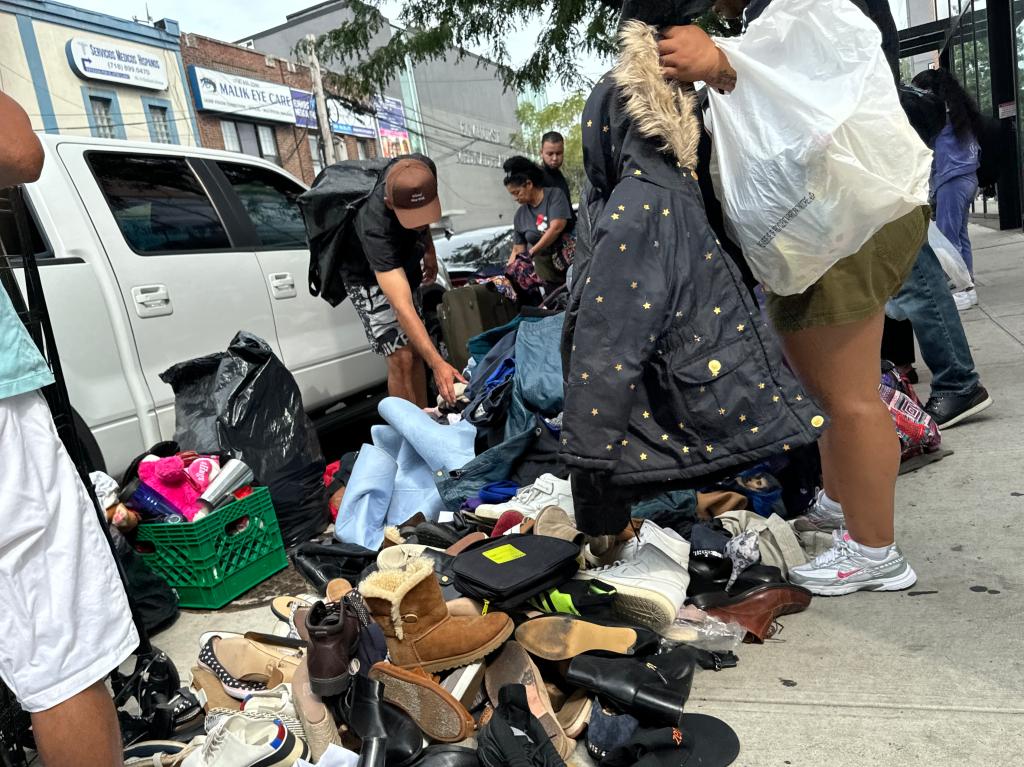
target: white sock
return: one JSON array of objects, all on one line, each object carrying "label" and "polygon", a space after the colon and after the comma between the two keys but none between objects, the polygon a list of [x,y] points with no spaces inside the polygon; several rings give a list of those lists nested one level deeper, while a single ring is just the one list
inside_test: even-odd
[{"label": "white sock", "polygon": [[876,561],[883,561],[889,554],[891,545],[879,548],[873,547],[868,547],[851,540],[850,543],[856,552],[869,559]]},{"label": "white sock", "polygon": [[836,516],[842,516],[843,512],[841,504],[831,499],[824,490],[822,492],[819,501],[819,505],[828,512]]}]

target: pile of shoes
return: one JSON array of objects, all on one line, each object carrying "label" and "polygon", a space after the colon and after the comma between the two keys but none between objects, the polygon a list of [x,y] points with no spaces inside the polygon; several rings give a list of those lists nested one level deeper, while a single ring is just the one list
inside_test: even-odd
[{"label": "pile of shoes", "polygon": [[[277,598],[270,607],[281,622],[272,634],[209,633],[201,636],[190,692],[206,710],[203,730],[179,743],[137,744],[126,754],[127,765],[180,765],[184,767],[263,767],[347,764],[377,767],[599,764],[603,766],[676,764],[729,765],[737,758],[741,744],[725,722],[685,710],[700,671],[719,671],[736,666],[739,641],[762,641],[771,635],[778,617],[806,609],[811,594],[788,583],[778,567],[745,563],[755,558],[713,525],[695,524],[688,538],[671,529],[639,518],[623,535],[591,538],[577,530],[567,481],[545,474],[531,487],[503,489],[506,501],[474,504],[448,523],[414,519],[389,532],[377,553],[348,543],[303,549],[303,568],[316,593]],[[327,572],[344,572],[350,577],[325,579]]]}]

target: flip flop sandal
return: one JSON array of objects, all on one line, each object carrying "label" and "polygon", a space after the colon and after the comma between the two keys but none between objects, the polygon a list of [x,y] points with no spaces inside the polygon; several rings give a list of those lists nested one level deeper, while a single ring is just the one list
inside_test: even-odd
[{"label": "flip flop sandal", "polygon": [[515,640],[507,642],[499,655],[489,666],[485,675],[485,684],[488,696],[493,701],[499,700],[499,691],[508,684],[519,684],[525,686],[530,712],[542,725],[562,759],[568,761],[575,750],[576,744],[574,740],[568,737],[558,720],[552,706],[549,695],[539,670],[525,649]]},{"label": "flip flop sandal", "polygon": [[302,594],[294,596],[280,596],[273,599],[271,603],[271,611],[279,620],[287,622],[292,616],[296,608],[301,606],[310,607],[320,599],[318,596],[309,594]]}]

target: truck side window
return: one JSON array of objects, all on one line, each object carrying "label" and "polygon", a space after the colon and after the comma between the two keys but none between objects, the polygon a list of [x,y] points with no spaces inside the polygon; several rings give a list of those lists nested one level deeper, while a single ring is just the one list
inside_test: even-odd
[{"label": "truck side window", "polygon": [[123,153],[88,152],[87,159],[121,232],[129,246],[137,253],[145,255],[213,251],[231,248],[231,243],[219,216],[203,188],[184,158],[152,155],[134,155]]},{"label": "truck side window", "polygon": [[218,165],[239,197],[255,228],[263,247],[279,249],[305,249],[307,245],[305,226],[295,199],[305,190],[281,174],[266,169],[234,162],[219,162]]}]

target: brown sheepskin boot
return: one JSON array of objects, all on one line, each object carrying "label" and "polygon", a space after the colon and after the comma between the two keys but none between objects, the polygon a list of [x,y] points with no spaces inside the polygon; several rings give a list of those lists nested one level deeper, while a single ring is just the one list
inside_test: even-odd
[{"label": "brown sheepskin boot", "polygon": [[475,617],[450,616],[434,571],[434,563],[430,558],[411,559],[402,569],[376,571],[366,578],[358,588],[385,636],[392,663],[403,668],[421,668],[430,673],[461,667],[480,660],[501,646],[513,632],[514,624],[509,616],[499,611]]}]

